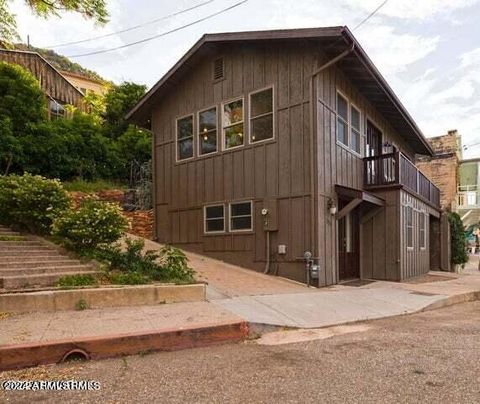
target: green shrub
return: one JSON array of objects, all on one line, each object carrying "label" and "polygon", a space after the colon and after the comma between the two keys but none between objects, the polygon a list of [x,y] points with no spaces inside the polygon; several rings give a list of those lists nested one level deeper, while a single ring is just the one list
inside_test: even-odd
[{"label": "green shrub", "polygon": [[48,179],[40,176],[35,176],[27,173],[22,176],[12,175],[0,177],[0,222],[4,224],[13,225],[26,229],[34,233],[48,234],[51,230],[51,226],[56,217],[66,210],[70,204],[69,198],[60,181]]},{"label": "green shrub", "polygon": [[92,198],[88,198],[83,200],[81,204],[77,210],[69,210],[57,218],[53,224],[53,235],[61,240],[65,246],[77,251],[91,251],[100,244],[116,242],[123,235],[128,226],[128,221],[122,214],[120,207],[116,204],[105,202]]},{"label": "green shrub", "polygon": [[465,229],[461,220],[460,216],[456,213],[450,213],[448,217],[450,223],[451,239],[451,263],[455,265],[462,265],[469,261],[468,255],[466,250],[467,242],[465,233]]},{"label": "green shrub", "polygon": [[20,236],[0,236],[0,241],[25,241],[27,240],[26,237]]},{"label": "green shrub", "polygon": [[149,278],[137,272],[132,272],[128,273],[109,273],[108,278],[112,284],[123,285],[136,285],[145,284],[150,282]]},{"label": "green shrub", "polygon": [[125,185],[123,184],[105,180],[87,181],[81,179],[77,179],[64,183],[64,188],[68,191],[91,193],[108,190],[112,190],[125,189]]},{"label": "green shrub", "polygon": [[79,311],[87,310],[90,307],[85,299],[81,299],[76,302],[75,307],[76,310]]},{"label": "green shrub", "polygon": [[[155,281],[181,283],[190,283],[194,281],[194,271],[188,267],[188,261],[183,252],[176,248],[168,246],[163,247],[159,252],[149,251],[143,252],[144,246],[144,240],[131,240],[127,239],[125,249],[122,249],[120,245],[113,245],[105,246],[96,250],[95,257],[99,260],[107,263],[111,271],[116,271],[132,277],[127,279],[138,280],[138,283],[144,283]],[[124,278],[115,276],[110,279],[115,283],[123,283],[121,282],[114,282]]]},{"label": "green shrub", "polygon": [[58,280],[56,285],[63,288],[67,288],[83,286],[88,286],[98,284],[96,278],[89,274],[76,274],[72,275],[69,275],[62,277]]}]

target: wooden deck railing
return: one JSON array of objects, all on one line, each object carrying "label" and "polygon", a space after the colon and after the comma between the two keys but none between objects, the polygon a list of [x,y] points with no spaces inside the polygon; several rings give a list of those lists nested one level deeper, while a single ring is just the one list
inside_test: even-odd
[{"label": "wooden deck railing", "polygon": [[364,158],[364,185],[366,189],[371,188],[387,187],[394,185],[400,185],[409,190],[417,194],[435,206],[440,207],[440,191],[426,176],[417,169],[418,168],[400,152],[396,152],[382,155]]}]

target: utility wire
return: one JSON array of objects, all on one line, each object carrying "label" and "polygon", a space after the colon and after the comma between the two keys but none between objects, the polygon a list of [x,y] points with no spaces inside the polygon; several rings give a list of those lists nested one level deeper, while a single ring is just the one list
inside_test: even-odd
[{"label": "utility wire", "polygon": [[75,58],[93,55],[105,53],[125,48],[150,41],[167,35],[184,29],[219,15],[231,10],[249,1],[250,0],[243,0],[233,5],[214,13],[184,25],[163,33],[153,36],[145,38],[141,40],[126,44],[116,47],[102,50],[85,53],[84,54],[70,55],[65,57],[71,58]]},{"label": "utility wire", "polygon": [[193,10],[211,3],[217,0],[209,0],[194,6],[178,11],[174,13],[151,20],[141,24],[110,33],[94,37],[92,37],[81,40],[69,42],[53,45],[45,46],[42,48],[56,48],[63,47],[71,45],[75,45],[92,41],[102,39],[113,36],[123,33],[128,32],[165,20],[187,12]]},{"label": "utility wire", "polygon": [[382,7],[386,5],[386,3],[390,0],[385,0],[374,10],[365,18],[358,24],[352,29],[352,32],[359,28],[377,13]]}]

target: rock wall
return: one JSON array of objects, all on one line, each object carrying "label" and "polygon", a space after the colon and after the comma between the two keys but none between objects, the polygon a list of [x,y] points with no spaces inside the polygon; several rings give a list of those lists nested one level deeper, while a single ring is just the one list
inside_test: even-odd
[{"label": "rock wall", "polygon": [[[129,232],[135,235],[149,239],[153,239],[153,210],[144,211],[140,211],[123,211],[124,214],[130,222],[131,226]],[[81,192],[69,192],[73,202],[74,206],[78,206],[82,200],[89,196],[94,196],[103,201],[116,203],[122,206],[124,199],[124,190],[109,190],[107,191],[101,191],[90,194]]]}]

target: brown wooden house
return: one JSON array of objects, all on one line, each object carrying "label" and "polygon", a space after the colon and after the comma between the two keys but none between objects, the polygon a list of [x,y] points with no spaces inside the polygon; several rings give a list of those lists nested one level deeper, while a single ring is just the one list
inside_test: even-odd
[{"label": "brown wooden house", "polygon": [[49,118],[54,119],[66,116],[65,104],[72,105],[83,111],[85,110],[85,106],[83,102],[84,94],[69,81],[45,59],[39,54],[34,52],[15,50],[0,49],[0,61],[19,65],[28,70],[36,77],[39,82],[41,87],[45,94],[48,107]]},{"label": "brown wooden house", "polygon": [[[127,116],[138,125],[151,125],[154,135],[154,175],[155,231],[158,240],[249,268],[323,286],[358,277],[391,280],[402,280],[448,265],[442,258],[438,235],[441,231],[438,188],[414,166],[415,154],[431,155],[432,150],[414,121],[348,29],[344,27],[229,33],[204,35],[146,95]],[[305,251],[311,252],[313,263],[319,268],[318,277],[306,270]]]}]

